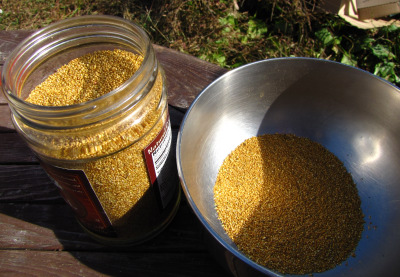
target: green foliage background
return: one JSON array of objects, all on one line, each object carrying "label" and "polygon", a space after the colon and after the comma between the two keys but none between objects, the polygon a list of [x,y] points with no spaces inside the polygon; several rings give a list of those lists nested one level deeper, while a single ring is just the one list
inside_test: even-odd
[{"label": "green foliage background", "polygon": [[227,0],[223,1],[205,0],[180,1],[176,0],[127,0],[123,1],[109,0],[1,0],[0,9],[0,30],[37,29],[58,20],[79,15],[98,14],[116,15],[136,22],[146,30],[154,43],[172,48],[195,56],[229,69],[251,62],[269,58],[298,56],[322,58],[340,62],[361,68],[379,76],[395,84],[400,85],[399,57],[400,53],[400,28],[393,25],[377,29],[363,30],[351,25],[338,16],[326,13],[318,8],[321,0]]}]

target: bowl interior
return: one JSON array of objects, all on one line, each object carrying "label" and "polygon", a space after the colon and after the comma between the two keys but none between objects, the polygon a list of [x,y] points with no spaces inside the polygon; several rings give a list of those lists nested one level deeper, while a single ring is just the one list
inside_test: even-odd
[{"label": "bowl interior", "polygon": [[349,258],[347,263],[315,276],[375,276],[379,275],[392,276],[400,271],[400,231],[400,94],[396,87],[364,71],[337,63],[321,60],[302,58],[284,58],[267,60],[250,64],[229,72],[209,85],[196,99],[186,114],[179,134],[177,148],[178,169],[185,194],[194,211],[205,227],[220,244],[244,262],[262,272],[274,275],[274,273],[255,264],[241,254],[225,233],[216,214],[213,197],[213,188],[219,168],[226,156],[245,139],[257,135],[268,133],[290,133],[306,137],[320,143],[337,156],[344,164],[356,183],[362,203],[365,222],[362,238],[356,250],[356,257]]}]

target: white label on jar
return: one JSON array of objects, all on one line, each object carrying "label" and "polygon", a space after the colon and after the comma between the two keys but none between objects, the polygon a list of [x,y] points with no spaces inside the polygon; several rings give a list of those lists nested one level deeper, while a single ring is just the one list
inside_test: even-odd
[{"label": "white label on jar", "polygon": [[168,176],[172,174],[173,167],[168,165],[176,164],[171,161],[170,152],[172,141],[172,134],[170,121],[169,117],[168,117],[162,129],[155,139],[144,149],[144,153],[146,161],[148,172],[150,179],[151,183],[157,194],[157,197],[161,203],[162,208],[165,208],[170,201],[173,195],[174,191],[173,186],[174,186]]},{"label": "white label on jar", "polygon": [[167,159],[170,149],[171,145],[172,135],[171,129],[169,121],[167,123],[167,127],[168,129],[164,133],[161,139],[161,141],[157,147],[151,154],[156,176],[158,176],[160,173]]}]

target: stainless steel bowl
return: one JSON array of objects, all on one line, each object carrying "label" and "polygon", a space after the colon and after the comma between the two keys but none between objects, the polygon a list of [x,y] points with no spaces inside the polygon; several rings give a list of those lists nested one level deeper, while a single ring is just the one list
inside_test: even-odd
[{"label": "stainless steel bowl", "polygon": [[190,106],[182,123],[177,142],[177,156],[178,170],[185,195],[194,212],[205,227],[211,252],[234,276],[281,275],[255,263],[243,255],[225,233],[216,214],[213,197],[213,188],[219,168],[223,160],[236,146],[249,137],[267,133],[289,133],[307,137],[322,144],[341,160],[352,175],[359,191],[366,223],[355,257],[351,257],[344,263],[331,270],[313,276],[400,276],[400,90],[393,85],[362,70],[329,61],[305,58],[282,58],[256,62],[228,72],[205,88]]}]

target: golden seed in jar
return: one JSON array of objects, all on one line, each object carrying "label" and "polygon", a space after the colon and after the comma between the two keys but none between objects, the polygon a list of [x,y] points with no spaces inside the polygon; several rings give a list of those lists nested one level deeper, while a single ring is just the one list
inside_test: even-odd
[{"label": "golden seed in jar", "polygon": [[218,216],[226,232],[239,249],[252,260],[266,267],[284,274],[309,274],[326,271],[345,261],[349,256],[354,255],[356,247],[361,237],[364,223],[361,203],[355,183],[340,160],[321,145],[306,138],[285,134],[269,134],[251,138],[243,142],[227,156],[219,170],[214,189],[214,198]]},{"label": "golden seed in jar", "polygon": [[130,78],[139,68],[143,60],[143,56],[117,49],[115,50],[107,50],[97,51],[84,55],[73,60],[61,67],[53,74],[40,84],[31,92],[26,100],[28,102],[43,106],[67,106],[86,102],[100,97],[118,87]]},{"label": "golden seed in jar", "polygon": [[[115,124],[105,124],[101,123],[95,128],[88,130],[83,126],[76,135],[57,136],[49,133],[40,138],[52,145],[47,152],[41,152],[45,156],[56,159],[70,161],[62,166],[66,168],[83,170],[106,214],[116,231],[122,236],[134,236],[135,232],[141,236],[159,223],[162,216],[155,198],[150,192],[150,182],[143,154],[143,150],[161,131],[168,117],[166,111],[161,108],[163,81],[160,72],[156,78],[152,91],[145,96],[146,106],[128,120],[120,120]],[[38,105],[47,106],[68,106],[83,103],[101,97],[124,84],[140,67],[143,60],[143,56],[127,51],[118,49],[114,50],[102,50],[84,55],[73,60],[61,67],[33,90],[25,101]]]}]

